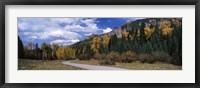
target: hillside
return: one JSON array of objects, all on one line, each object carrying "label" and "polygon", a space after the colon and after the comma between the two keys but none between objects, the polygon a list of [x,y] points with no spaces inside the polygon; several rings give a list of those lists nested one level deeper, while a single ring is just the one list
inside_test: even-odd
[{"label": "hillside", "polygon": [[91,41],[94,37],[99,36],[99,37],[105,35],[109,36],[110,37],[116,35],[118,39],[119,38],[122,38],[123,32],[128,32],[136,30],[140,30],[142,28],[141,25],[142,27],[142,22],[144,23],[146,27],[159,27],[159,28],[161,27],[160,24],[161,26],[160,22],[165,22],[166,20],[166,24],[169,20],[171,24],[172,22],[172,25],[170,26],[179,25],[181,26],[182,20],[181,18],[149,18],[145,19],[142,19],[131,22],[129,22],[119,27],[117,27],[113,30],[112,31],[105,34],[97,35],[91,34],[93,35],[87,36],[89,37],[84,40],[72,45],[73,46],[79,44],[88,43],[86,42],[91,43]]},{"label": "hillside", "polygon": [[[113,54],[114,59],[121,59],[117,61],[125,62],[134,61],[133,59],[135,59],[142,58],[141,62],[146,62],[163,61],[169,63],[180,65],[182,65],[182,18],[148,18],[146,19],[142,19],[131,22],[129,22],[119,27],[116,27],[115,29],[108,33],[99,35],[94,35],[90,36],[86,39],[70,46],[71,47],[76,50],[76,56],[81,59],[86,59],[95,58],[95,57],[99,60],[98,55],[103,56],[100,59],[106,59],[106,55],[105,58],[103,58],[104,54]],[[128,60],[126,60],[125,61],[122,57],[118,58],[116,54],[122,54],[124,53],[126,55],[123,57]],[[127,55],[131,56],[131,61],[127,59],[130,59]],[[133,55],[128,55],[131,54]]]}]

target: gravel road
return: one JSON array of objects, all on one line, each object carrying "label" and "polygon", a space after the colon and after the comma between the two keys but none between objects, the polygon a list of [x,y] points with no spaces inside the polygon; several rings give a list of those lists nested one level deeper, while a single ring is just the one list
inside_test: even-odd
[{"label": "gravel road", "polygon": [[65,61],[61,63],[63,63],[63,64],[72,66],[85,69],[90,70],[129,70],[127,69],[119,68],[113,67],[103,66],[89,65],[83,64],[73,63],[70,61]]}]

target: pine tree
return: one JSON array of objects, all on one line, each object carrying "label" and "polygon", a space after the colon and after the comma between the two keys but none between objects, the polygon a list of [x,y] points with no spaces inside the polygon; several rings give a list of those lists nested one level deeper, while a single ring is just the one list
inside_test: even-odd
[{"label": "pine tree", "polygon": [[23,44],[19,36],[18,37],[18,58],[23,59],[24,57],[24,51]]},{"label": "pine tree", "polygon": [[116,44],[118,40],[116,35],[115,35],[111,36],[111,37],[109,41],[108,47],[109,51],[116,51]]},{"label": "pine tree", "polygon": [[146,43],[145,32],[144,33],[145,24],[146,23],[142,22],[141,29],[140,28],[140,33],[141,45],[142,45]]}]

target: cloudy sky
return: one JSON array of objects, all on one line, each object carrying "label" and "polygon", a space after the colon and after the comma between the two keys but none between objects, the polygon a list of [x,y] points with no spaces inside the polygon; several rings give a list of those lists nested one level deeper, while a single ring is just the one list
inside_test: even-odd
[{"label": "cloudy sky", "polygon": [[130,21],[133,21],[142,18],[24,18],[20,17],[19,19],[18,17],[18,34],[25,46],[29,42],[31,42],[41,44],[42,42],[51,43],[57,43],[61,45],[70,45],[80,41],[81,40],[85,39],[88,36],[92,34],[99,34],[106,33],[111,31],[116,27],[122,26],[124,24]]}]

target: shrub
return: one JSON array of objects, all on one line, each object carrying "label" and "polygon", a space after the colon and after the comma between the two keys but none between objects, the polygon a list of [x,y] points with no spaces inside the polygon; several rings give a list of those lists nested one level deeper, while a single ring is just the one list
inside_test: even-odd
[{"label": "shrub", "polygon": [[112,52],[110,53],[106,55],[107,54],[95,54],[94,58],[98,58],[100,66],[101,65],[114,65],[116,61],[116,58],[120,58],[118,57],[120,56],[118,52]]},{"label": "shrub", "polygon": [[102,65],[114,65],[115,63],[115,61],[111,59],[109,55],[103,54],[101,54],[101,59],[99,59],[99,64]]},{"label": "shrub", "polygon": [[93,59],[101,60],[102,59],[102,55],[98,53],[96,53],[93,57],[95,58]]},{"label": "shrub", "polygon": [[126,58],[126,54],[124,53],[122,53],[119,58],[116,58],[116,61],[119,62],[125,62]]},{"label": "shrub", "polygon": [[89,60],[90,58],[91,57],[87,54],[81,54],[77,57],[81,60]]},{"label": "shrub", "polygon": [[165,62],[170,63],[171,63],[172,59],[168,53],[160,51],[154,51],[156,52],[152,52],[151,54],[153,58],[157,61]]},{"label": "shrub", "polygon": [[155,62],[155,58],[154,60],[150,54],[140,54],[138,59],[140,59],[138,60],[142,63],[148,62],[149,63],[154,63]]},{"label": "shrub", "polygon": [[177,55],[173,55],[173,59],[171,59],[171,63],[177,65],[181,66],[182,64],[182,58],[181,58]]},{"label": "shrub", "polygon": [[107,57],[108,59],[109,57],[111,61],[118,61],[116,60],[120,59],[120,54],[117,52],[112,52],[114,51],[110,52],[108,56]]},{"label": "shrub", "polygon": [[103,58],[104,56],[105,58],[105,56],[98,53],[97,52],[94,56],[93,55],[94,59],[98,60],[99,64],[102,65],[104,63]]},{"label": "shrub", "polygon": [[121,62],[130,63],[133,61],[136,61],[137,60],[136,55],[137,54],[131,51],[128,51],[124,53],[121,55],[121,57],[123,61]]}]

